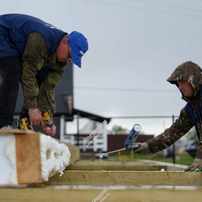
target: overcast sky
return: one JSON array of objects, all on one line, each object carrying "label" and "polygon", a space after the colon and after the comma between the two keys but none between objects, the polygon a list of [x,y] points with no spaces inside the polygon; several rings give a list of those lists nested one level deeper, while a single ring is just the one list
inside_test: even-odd
[{"label": "overcast sky", "polygon": [[185,103],[181,100],[180,95],[177,89],[166,81],[167,78],[177,65],[187,60],[191,60],[202,66],[202,1],[198,0],[193,1],[179,0],[89,0],[36,0],[32,1],[22,0],[0,0],[1,4],[0,9],[1,14],[13,12],[31,14],[51,23],[68,32],[75,30],[83,32],[87,37],[89,41],[89,51],[83,61],[83,65],[81,69],[75,69],[75,80],[74,84],[75,102],[75,107],[87,111],[107,116],[125,116],[148,115],[170,115],[174,114],[178,115],[180,110]]}]

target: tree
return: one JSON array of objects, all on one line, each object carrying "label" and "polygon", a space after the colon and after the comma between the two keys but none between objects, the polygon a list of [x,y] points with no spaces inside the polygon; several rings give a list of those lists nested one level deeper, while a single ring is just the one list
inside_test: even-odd
[{"label": "tree", "polygon": [[112,133],[114,134],[118,134],[123,133],[121,134],[126,133],[124,134],[128,133],[128,129],[123,127],[119,125],[114,125],[112,128]]}]

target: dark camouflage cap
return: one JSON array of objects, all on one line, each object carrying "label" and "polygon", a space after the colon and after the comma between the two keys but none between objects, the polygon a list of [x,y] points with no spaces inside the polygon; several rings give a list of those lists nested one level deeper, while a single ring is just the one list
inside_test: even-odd
[{"label": "dark camouflage cap", "polygon": [[175,70],[170,76],[170,77],[166,80],[172,84],[178,85],[177,84],[177,82],[180,81],[188,81],[192,86],[195,90],[198,90],[200,84],[202,84],[202,70],[199,65],[196,64],[191,61],[187,61],[179,65]]}]

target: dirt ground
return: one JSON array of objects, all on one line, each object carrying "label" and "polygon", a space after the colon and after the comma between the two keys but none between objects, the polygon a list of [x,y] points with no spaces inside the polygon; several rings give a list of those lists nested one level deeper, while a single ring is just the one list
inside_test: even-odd
[{"label": "dirt ground", "polygon": [[88,190],[79,190],[63,189],[51,187],[45,187],[41,188],[25,188],[21,189],[11,188],[0,188],[0,202],[126,202],[124,201],[131,202],[190,202],[202,202],[202,189],[192,190],[176,190],[156,189],[142,190],[138,189],[128,190],[94,190],[96,189]]}]

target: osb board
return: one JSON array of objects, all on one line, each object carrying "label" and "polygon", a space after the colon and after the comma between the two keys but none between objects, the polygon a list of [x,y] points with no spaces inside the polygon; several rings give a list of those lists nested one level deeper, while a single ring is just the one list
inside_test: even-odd
[{"label": "osb board", "polygon": [[41,175],[41,169],[40,148],[40,140],[38,135],[34,134],[23,134],[19,135],[16,135],[16,161],[17,179],[19,184],[27,184],[38,183],[42,182]]}]

